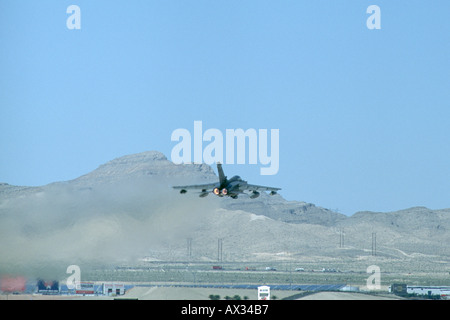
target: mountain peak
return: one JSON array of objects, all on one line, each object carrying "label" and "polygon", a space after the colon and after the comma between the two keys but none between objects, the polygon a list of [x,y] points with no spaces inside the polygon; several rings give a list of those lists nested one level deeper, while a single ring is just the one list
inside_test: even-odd
[{"label": "mountain peak", "polygon": [[173,177],[185,177],[187,181],[190,178],[195,180],[214,179],[216,175],[210,166],[203,164],[181,165],[176,165],[167,159],[165,155],[158,151],[147,151],[144,152],[118,157],[101,165],[93,171],[76,179],[77,182],[84,182],[89,181],[97,183],[116,181],[126,179],[132,179],[153,176],[158,176],[162,178]]},{"label": "mountain peak", "polygon": [[144,162],[161,161],[168,161],[166,156],[162,153],[158,151],[144,151],[146,152],[137,153],[129,155],[122,156],[114,159],[110,161],[103,165],[111,164],[132,163],[130,162],[140,163]]}]

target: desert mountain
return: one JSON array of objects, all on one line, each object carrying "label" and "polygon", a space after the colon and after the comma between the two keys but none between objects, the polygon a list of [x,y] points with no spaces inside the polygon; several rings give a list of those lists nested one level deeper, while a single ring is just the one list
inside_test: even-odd
[{"label": "desert mountain", "polygon": [[263,194],[257,199],[242,197],[236,200],[211,196],[202,198],[190,193],[182,195],[172,189],[171,185],[212,182],[218,180],[214,171],[209,165],[174,165],[161,152],[151,151],[117,158],[102,165],[93,171],[73,180],[36,187],[23,187],[0,184],[0,273],[31,269],[44,270],[51,266],[90,263],[115,263],[134,260],[145,256],[157,259],[186,260],[186,239],[191,239],[193,247],[192,259],[212,261],[217,258],[217,239],[223,239],[224,258],[228,261],[255,261],[280,259],[310,261],[349,259],[356,261],[365,259],[373,254],[372,238],[375,234],[377,258],[389,261],[427,261],[427,265],[448,263],[450,256],[450,209],[435,210],[419,207],[393,212],[360,212],[349,217],[307,202],[285,200],[281,195],[271,196]]}]

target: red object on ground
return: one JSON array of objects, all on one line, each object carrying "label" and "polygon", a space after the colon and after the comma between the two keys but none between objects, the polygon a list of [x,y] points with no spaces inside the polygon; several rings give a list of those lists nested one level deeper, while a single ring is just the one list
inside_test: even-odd
[{"label": "red object on ground", "polygon": [[5,292],[24,292],[25,290],[26,280],[24,277],[18,276],[20,277],[15,277],[3,276],[0,281],[0,291]]}]

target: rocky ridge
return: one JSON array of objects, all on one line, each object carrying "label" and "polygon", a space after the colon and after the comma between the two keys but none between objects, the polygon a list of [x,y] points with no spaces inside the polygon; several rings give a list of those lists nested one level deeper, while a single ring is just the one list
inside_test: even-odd
[{"label": "rocky ridge", "polygon": [[171,189],[170,185],[213,182],[218,178],[213,169],[206,165],[174,165],[161,152],[151,151],[118,158],[99,166],[96,170],[73,180],[36,187],[18,187],[2,183],[0,187],[0,265],[7,269],[22,264],[32,264],[44,259],[74,263],[72,259],[110,261],[136,259],[143,256],[152,256],[158,259],[186,259],[186,239],[190,238],[194,247],[192,259],[215,261],[217,253],[217,238],[223,239],[226,261],[255,261],[277,259],[307,260],[334,259],[366,259],[373,255],[372,234],[376,235],[376,258],[388,261],[424,261],[428,264],[442,265],[450,261],[450,209],[432,210],[421,206],[394,212],[359,212],[350,217],[306,202],[284,200],[281,195],[271,196],[263,194],[257,199],[241,197],[237,200],[213,197],[201,198],[192,194],[182,195]]}]

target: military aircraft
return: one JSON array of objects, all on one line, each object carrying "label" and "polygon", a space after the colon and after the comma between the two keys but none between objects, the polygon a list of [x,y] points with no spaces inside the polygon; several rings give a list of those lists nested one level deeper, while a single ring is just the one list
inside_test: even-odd
[{"label": "military aircraft", "polygon": [[225,176],[221,164],[217,162],[217,166],[219,177],[219,182],[217,183],[201,184],[197,185],[173,186],[174,189],[180,190],[180,194],[185,194],[189,190],[200,190],[200,197],[205,197],[211,192],[217,196],[221,197],[228,196],[234,199],[238,198],[238,194],[244,194],[244,191],[250,191],[249,197],[252,199],[259,197],[260,193],[259,191],[270,191],[270,195],[275,195],[280,188],[278,188],[249,184],[238,176],[233,176],[230,180]]}]

